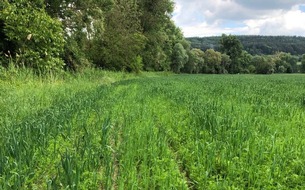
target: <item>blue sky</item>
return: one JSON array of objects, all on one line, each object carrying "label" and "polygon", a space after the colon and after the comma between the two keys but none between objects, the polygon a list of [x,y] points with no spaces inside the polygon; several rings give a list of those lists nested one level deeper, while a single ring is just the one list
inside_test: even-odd
[{"label": "blue sky", "polygon": [[305,36],[305,0],[174,0],[175,4],[175,10],[173,15],[173,19],[177,26],[181,28],[186,37],[197,36],[211,36],[220,35],[223,33],[227,34],[246,35],[288,35]]}]

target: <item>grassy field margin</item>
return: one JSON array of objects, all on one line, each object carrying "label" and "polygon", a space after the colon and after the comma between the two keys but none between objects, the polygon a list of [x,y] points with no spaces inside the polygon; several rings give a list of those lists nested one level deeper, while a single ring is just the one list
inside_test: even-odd
[{"label": "grassy field margin", "polygon": [[136,75],[132,74],[88,70],[80,74],[64,74],[39,77],[28,71],[0,75],[0,146],[0,189],[246,189],[301,189],[305,187],[304,154],[305,140],[304,118],[305,79],[303,75],[175,75],[167,73],[144,73]]}]

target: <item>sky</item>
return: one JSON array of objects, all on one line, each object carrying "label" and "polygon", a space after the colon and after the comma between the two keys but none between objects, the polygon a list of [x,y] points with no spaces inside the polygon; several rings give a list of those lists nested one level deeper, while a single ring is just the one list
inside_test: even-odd
[{"label": "sky", "polygon": [[175,9],[173,15],[173,19],[177,26],[182,30],[185,37],[217,36],[222,34],[245,35],[282,35],[305,36],[305,0],[174,0],[175,4]]}]

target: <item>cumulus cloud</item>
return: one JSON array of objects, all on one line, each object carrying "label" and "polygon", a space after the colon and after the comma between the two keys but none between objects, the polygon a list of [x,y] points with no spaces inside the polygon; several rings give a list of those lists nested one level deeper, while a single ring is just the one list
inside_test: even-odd
[{"label": "cumulus cloud", "polygon": [[242,6],[252,9],[266,10],[279,9],[284,9],[288,10],[293,6],[295,5],[304,3],[304,0],[236,0],[236,2]]},{"label": "cumulus cloud", "polygon": [[260,19],[254,19],[246,20],[244,21],[247,26],[249,29],[249,31],[256,31],[255,33],[259,34],[270,35],[300,35],[305,36],[305,13],[299,10],[292,10],[294,9],[285,12],[283,11],[279,11],[278,14],[272,15],[272,16]]},{"label": "cumulus cloud", "polygon": [[301,35],[305,36],[305,14],[304,10],[305,0],[246,0],[187,0],[175,0],[176,6],[173,19],[178,26],[182,28],[185,36],[206,36],[221,35],[222,33],[241,34],[268,35]]}]

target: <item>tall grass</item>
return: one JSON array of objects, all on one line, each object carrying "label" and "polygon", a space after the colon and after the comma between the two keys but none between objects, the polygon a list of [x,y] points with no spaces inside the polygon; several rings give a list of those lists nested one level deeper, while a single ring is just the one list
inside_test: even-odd
[{"label": "tall grass", "polygon": [[241,75],[199,75],[143,74],[137,75],[88,70],[80,74],[59,74],[43,79],[32,74],[21,73],[0,80],[0,189],[265,189],[301,189],[305,187],[305,163],[304,102],[305,90],[303,86],[305,79],[303,75],[271,75],[267,76]]}]

